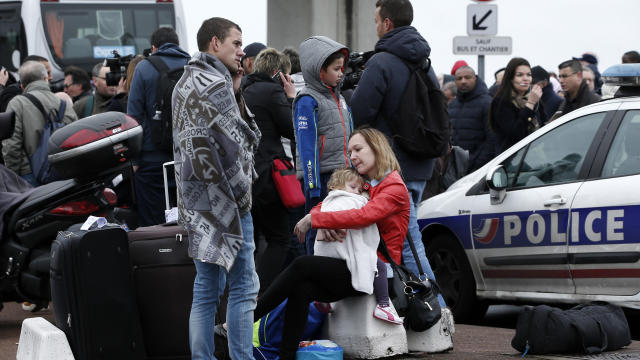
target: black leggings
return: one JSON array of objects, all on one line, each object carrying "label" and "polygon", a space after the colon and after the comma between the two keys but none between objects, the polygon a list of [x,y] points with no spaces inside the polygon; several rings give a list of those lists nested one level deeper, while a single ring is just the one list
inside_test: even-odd
[{"label": "black leggings", "polygon": [[377,260],[377,266],[378,274],[374,279],[373,286],[373,290],[376,300],[377,304],[385,306],[389,305],[388,283],[387,274],[387,270],[386,265],[379,257]]},{"label": "black leggings", "polygon": [[302,256],[297,258],[273,281],[271,285],[259,298],[254,314],[255,322],[288,298],[285,313],[282,340],[280,351],[280,359],[284,360],[295,359],[296,352],[307,321],[309,304],[311,301],[334,302],[350,296],[364,295],[364,293],[354,290],[351,284],[351,275],[344,260],[320,256]]}]

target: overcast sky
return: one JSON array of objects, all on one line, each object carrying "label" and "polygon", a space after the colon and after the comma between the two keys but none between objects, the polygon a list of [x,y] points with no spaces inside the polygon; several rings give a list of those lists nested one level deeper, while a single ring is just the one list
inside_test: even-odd
[{"label": "overcast sky", "polygon": [[[562,61],[589,51],[597,55],[601,72],[609,66],[620,62],[621,55],[628,50],[640,50],[640,0],[497,0],[489,2],[498,6],[498,36],[511,36],[513,40],[513,53],[509,56],[486,56],[486,75],[492,75],[495,70],[506,65],[511,57],[520,56],[529,60],[532,65],[540,65],[549,70],[557,71],[557,65]],[[449,73],[454,61],[464,59],[473,67],[477,67],[477,55],[454,55],[452,51],[452,40],[454,36],[467,36],[466,29],[467,5],[475,3],[469,0],[413,0],[414,12],[414,25],[428,41],[432,48],[431,59],[437,71]],[[225,17],[238,23],[243,28],[243,40],[245,44],[257,41],[265,43],[267,38],[267,0],[184,0],[189,38],[189,52],[197,51],[196,33],[203,19],[215,16]],[[371,31],[375,31],[372,8]]]}]

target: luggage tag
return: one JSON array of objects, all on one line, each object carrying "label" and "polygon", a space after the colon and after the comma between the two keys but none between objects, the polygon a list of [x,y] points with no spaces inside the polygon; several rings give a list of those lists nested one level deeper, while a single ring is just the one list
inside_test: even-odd
[{"label": "luggage tag", "polygon": [[107,224],[109,222],[103,217],[89,216],[85,222],[83,224],[80,229],[80,230],[87,231],[91,228],[94,223],[95,223],[97,228],[101,228]]}]

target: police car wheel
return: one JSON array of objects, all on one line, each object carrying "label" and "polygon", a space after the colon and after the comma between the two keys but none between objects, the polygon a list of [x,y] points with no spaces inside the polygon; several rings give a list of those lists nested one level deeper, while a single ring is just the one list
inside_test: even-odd
[{"label": "police car wheel", "polygon": [[456,322],[470,323],[481,320],[486,312],[488,305],[478,300],[476,296],[476,286],[472,270],[463,250],[458,243],[458,240],[449,234],[439,234],[426,244],[426,252],[437,282],[441,289],[446,303],[453,313]]}]

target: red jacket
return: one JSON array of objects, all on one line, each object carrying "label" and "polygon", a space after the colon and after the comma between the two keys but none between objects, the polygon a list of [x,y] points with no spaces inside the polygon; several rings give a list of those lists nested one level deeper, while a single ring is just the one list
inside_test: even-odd
[{"label": "red jacket", "polygon": [[[404,241],[407,232],[410,210],[410,202],[407,188],[396,170],[384,178],[382,182],[370,190],[370,200],[363,208],[331,212],[320,212],[321,204],[311,209],[312,228],[342,229],[351,228],[361,228],[375,223],[379,230],[381,237],[385,242],[392,258],[396,263],[400,263]],[[381,259],[386,262],[384,257],[378,254]]]}]

